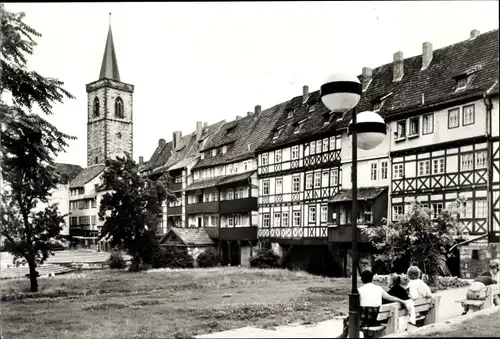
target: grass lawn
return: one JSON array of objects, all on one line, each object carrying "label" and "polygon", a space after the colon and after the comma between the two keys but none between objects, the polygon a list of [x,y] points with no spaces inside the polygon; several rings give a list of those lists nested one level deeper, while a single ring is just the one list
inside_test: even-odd
[{"label": "grass lawn", "polygon": [[433,332],[427,332],[420,335],[412,335],[409,337],[481,337],[497,337],[500,333],[500,311],[499,311],[489,315],[479,316],[473,319],[467,320],[460,324],[454,326],[454,328],[447,331]]},{"label": "grass lawn", "polygon": [[170,337],[185,338],[193,335],[220,331],[247,326],[270,327],[292,323],[313,323],[329,319],[335,316],[347,314],[348,296],[351,282],[350,278],[324,278],[305,273],[285,270],[263,270],[226,267],[222,268],[179,270],[162,270],[134,273],[107,270],[61,276],[51,279],[39,279],[40,293],[30,294],[28,279],[2,281],[0,287],[2,306],[3,336],[7,338],[55,338],[61,339],[86,338],[161,338]]}]

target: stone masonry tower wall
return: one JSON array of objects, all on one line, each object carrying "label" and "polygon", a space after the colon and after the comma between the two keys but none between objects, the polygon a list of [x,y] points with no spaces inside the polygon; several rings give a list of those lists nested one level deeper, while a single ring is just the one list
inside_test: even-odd
[{"label": "stone masonry tower wall", "polygon": [[100,73],[99,80],[86,85],[86,89],[88,96],[87,156],[87,166],[104,163],[106,159],[125,156],[126,152],[133,158],[133,98],[134,86],[121,82],[115,52],[111,28],[110,25],[109,29]]}]

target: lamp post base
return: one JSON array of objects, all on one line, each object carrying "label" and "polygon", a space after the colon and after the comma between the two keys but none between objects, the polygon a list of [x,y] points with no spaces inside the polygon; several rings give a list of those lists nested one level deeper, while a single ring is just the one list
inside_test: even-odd
[{"label": "lamp post base", "polygon": [[354,293],[350,293],[349,296],[349,338],[359,338],[359,333],[360,319],[359,315],[360,303],[360,296],[357,291]]}]

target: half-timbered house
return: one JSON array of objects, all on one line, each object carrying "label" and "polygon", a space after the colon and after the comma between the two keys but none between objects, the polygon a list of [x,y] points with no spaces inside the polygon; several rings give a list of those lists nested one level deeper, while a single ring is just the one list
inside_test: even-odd
[{"label": "half-timbered house", "polygon": [[186,189],[186,215],[188,227],[203,227],[212,238],[217,240],[223,263],[233,265],[248,265],[252,250],[257,241],[258,212],[257,205],[258,188],[256,170],[257,165],[254,152],[270,132],[282,107],[277,106],[261,112],[260,106],[256,106],[255,111],[244,117],[238,117],[233,121],[226,123],[204,148],[201,153],[201,159],[193,168],[192,173],[193,181]]}]

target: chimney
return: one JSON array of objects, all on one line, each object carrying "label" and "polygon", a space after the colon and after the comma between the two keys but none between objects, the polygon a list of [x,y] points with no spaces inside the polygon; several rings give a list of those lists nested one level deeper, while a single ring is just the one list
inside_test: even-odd
[{"label": "chimney", "polygon": [[165,139],[159,139],[158,143],[158,147],[163,147],[166,143]]},{"label": "chimney", "polygon": [[480,35],[480,31],[475,29],[471,31],[470,34],[470,39],[474,39],[475,38],[479,35]]},{"label": "chimney", "polygon": [[208,122],[204,122],[204,126],[202,127],[207,128],[208,126]]},{"label": "chimney", "polygon": [[196,139],[198,142],[201,138],[202,134],[202,129],[203,123],[199,121],[196,124]]},{"label": "chimney", "polygon": [[260,105],[256,105],[255,108],[255,114],[258,115],[261,113],[261,107]]},{"label": "chimney", "polygon": [[175,149],[180,143],[181,138],[182,136],[182,132],[180,131],[174,131],[173,134],[173,149]]},{"label": "chimney", "polygon": [[237,115],[235,119],[236,120],[240,120],[241,118],[241,116]]},{"label": "chimney", "polygon": [[404,59],[402,50],[397,52],[393,54],[393,81],[396,82],[401,80],[404,75]]},{"label": "chimney", "polygon": [[144,162],[144,157],[143,156],[139,156],[139,165],[142,165]]},{"label": "chimney", "polygon": [[428,42],[424,42],[422,45],[422,66],[421,70],[423,70],[427,68],[431,62],[433,57],[433,50],[432,43]]},{"label": "chimney", "polygon": [[365,91],[370,83],[372,79],[372,68],[367,67],[363,67],[362,70],[362,91]]},{"label": "chimney", "polygon": [[306,103],[309,97],[309,89],[307,85],[304,85],[303,88],[303,103]]}]

